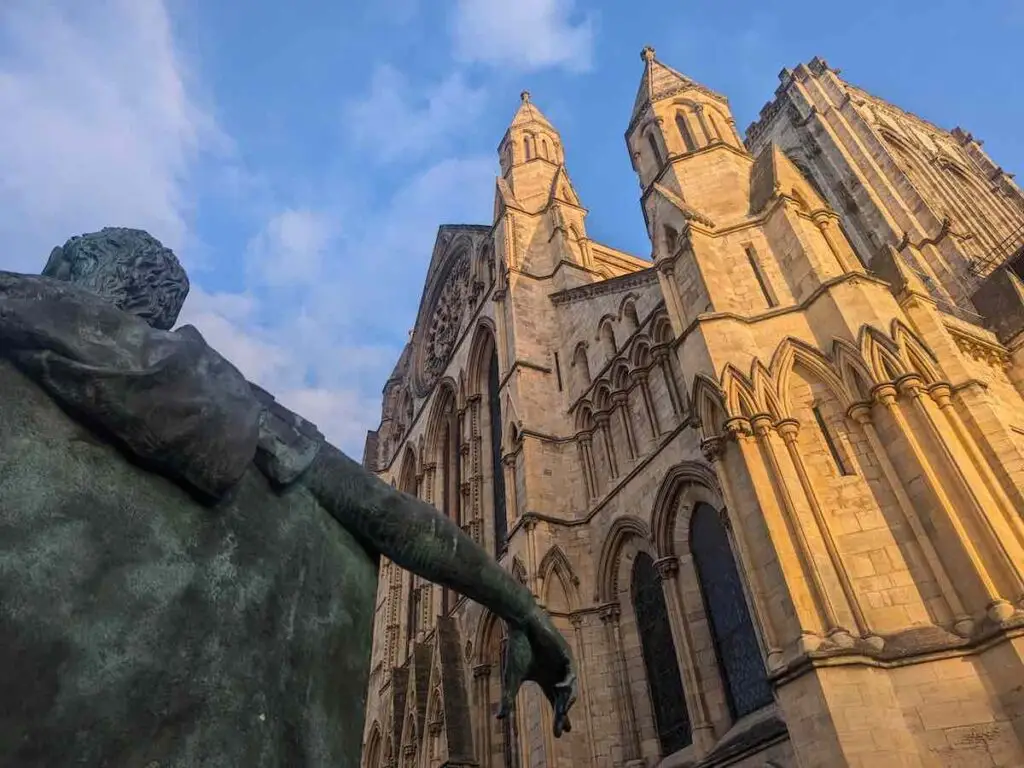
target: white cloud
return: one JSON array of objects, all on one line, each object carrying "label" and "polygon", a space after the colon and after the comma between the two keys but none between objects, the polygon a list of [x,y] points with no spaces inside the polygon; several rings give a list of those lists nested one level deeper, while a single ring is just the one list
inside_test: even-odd
[{"label": "white cloud", "polygon": [[[439,223],[488,222],[496,163],[488,156],[443,160],[415,176],[378,210],[337,211],[294,208],[273,215],[254,240],[261,245],[247,251],[247,292],[211,295],[200,288],[192,291],[179,322],[194,324],[214,347],[285,405],[317,424],[328,438],[355,458],[360,459],[365,433],[379,424],[381,387],[395,364],[412,323]],[[342,237],[338,228],[329,224],[343,216],[355,229]],[[268,273],[286,271],[288,280]]]},{"label": "white cloud", "polygon": [[430,87],[423,89],[413,86],[401,72],[385,64],[376,69],[371,80],[370,90],[366,97],[348,105],[344,115],[346,127],[357,144],[368,149],[377,158],[384,161],[413,157],[441,147],[456,134],[466,129],[482,112],[486,98],[483,90],[470,87],[461,73],[456,72]]},{"label": "white cloud", "polygon": [[469,62],[477,62],[529,72],[552,67],[563,67],[571,71],[580,72],[588,70],[591,65],[594,45],[596,17],[593,12],[574,17],[574,0],[456,0],[456,8],[452,24],[457,58]]},{"label": "white cloud", "polygon": [[[237,167],[224,168],[231,142],[218,129],[211,110],[195,95],[202,84],[189,76],[163,4],[157,0],[97,0],[88,3],[0,0],[0,230],[5,236],[0,269],[39,272],[51,248],[78,233],[113,225],[146,228],[175,250],[192,269],[193,287],[179,322],[194,324],[214,347],[284,404],[315,422],[331,441],[358,459],[367,429],[378,425],[380,388],[395,362],[413,318],[438,223],[489,221],[495,160],[492,156],[444,160],[419,174],[376,210],[369,194],[336,209],[315,198],[289,206],[276,203],[243,251],[244,263],[233,263],[212,249],[206,258],[246,283],[238,292],[211,291],[207,273],[196,276],[196,244],[188,202],[200,196],[211,179],[242,195],[254,180]],[[365,107],[363,115],[383,113],[385,120],[411,120],[419,135],[405,150],[412,151],[451,136],[453,113],[463,119],[481,96],[456,77],[439,85],[424,104],[383,100],[379,111]],[[231,205],[231,194],[217,196],[218,205]]]},{"label": "white cloud", "polygon": [[282,286],[309,283],[319,275],[327,248],[337,234],[337,222],[326,215],[306,209],[286,209],[273,217],[261,232],[252,239],[248,246],[249,265],[257,279],[270,286]]},{"label": "white cloud", "polygon": [[58,5],[37,0],[6,0],[0,4],[0,172],[0,227],[12,252],[3,254],[7,268],[40,269],[50,249],[71,235],[112,225],[146,228],[173,248],[188,244],[188,207],[181,183],[200,151],[223,142],[214,122],[189,93],[183,62],[174,45],[167,11],[159,0],[112,0]]}]

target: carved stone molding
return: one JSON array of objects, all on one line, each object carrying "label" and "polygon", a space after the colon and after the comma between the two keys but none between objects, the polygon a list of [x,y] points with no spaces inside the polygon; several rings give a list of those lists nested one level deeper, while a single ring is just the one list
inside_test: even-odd
[{"label": "carved stone molding", "polygon": [[603,623],[617,623],[621,615],[621,609],[618,603],[610,603],[603,606],[599,609],[599,617]]},{"label": "carved stone molding", "polygon": [[679,566],[678,558],[674,556],[669,556],[658,559],[654,564],[662,580],[669,580],[673,578],[677,575]]},{"label": "carved stone molding", "polygon": [[415,394],[420,397],[426,396],[439,379],[449,362],[471,308],[470,271],[470,247],[461,248],[450,267],[440,276],[427,312],[422,336],[415,354],[414,381]]}]

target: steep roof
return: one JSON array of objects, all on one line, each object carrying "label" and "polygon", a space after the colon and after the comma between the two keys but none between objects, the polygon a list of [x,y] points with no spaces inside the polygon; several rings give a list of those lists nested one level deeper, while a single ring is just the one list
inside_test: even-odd
[{"label": "steep roof", "polygon": [[679,92],[690,89],[695,89],[727,104],[726,98],[657,60],[654,49],[647,45],[640,54],[645,63],[644,70],[634,103],[628,130],[632,129],[651,104]]}]

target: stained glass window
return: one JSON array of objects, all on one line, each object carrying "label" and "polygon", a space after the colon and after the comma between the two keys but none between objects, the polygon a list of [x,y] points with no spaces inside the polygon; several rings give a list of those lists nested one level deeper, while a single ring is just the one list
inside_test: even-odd
[{"label": "stained glass window", "polygon": [[501,458],[502,442],[502,432],[499,390],[499,373],[496,349],[491,356],[488,381],[488,391],[492,464],[492,480],[496,558],[506,550],[507,522],[504,471]]},{"label": "stained glass window", "polygon": [[692,742],[692,736],[669,618],[662,588],[653,560],[645,553],[638,553],[633,567],[631,592],[655,721],[663,756],[676,752]]},{"label": "stained glass window", "polygon": [[691,521],[690,544],[729,706],[735,720],[768,705],[773,697],[752,621],[749,614],[739,574],[726,531],[718,511],[710,505],[698,504]]}]

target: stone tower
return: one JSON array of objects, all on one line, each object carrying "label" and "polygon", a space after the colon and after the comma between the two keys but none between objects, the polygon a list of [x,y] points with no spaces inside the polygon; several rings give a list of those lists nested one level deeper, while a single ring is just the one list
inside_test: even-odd
[{"label": "stone tower", "polygon": [[525,94],[501,144],[492,225],[441,227],[412,338],[387,385],[381,427],[368,437],[366,462],[386,478],[450,514],[537,595],[574,647],[582,692],[569,737],[552,739],[549,710],[535,689],[524,690],[511,721],[493,720],[499,693],[503,628],[480,609],[383,563],[374,670],[367,713],[366,766],[478,765],[511,768],[680,765],[806,767],[1024,765],[1024,196],[967,132],[942,130],[843,81],[820,58],[782,73],[775,97],[741,141],[727,98],[664,64],[649,47],[642,52],[644,71],[624,138],[641,185],[641,207],[651,242],[651,261],[622,253],[588,238],[581,201],[569,179],[561,136]]}]

